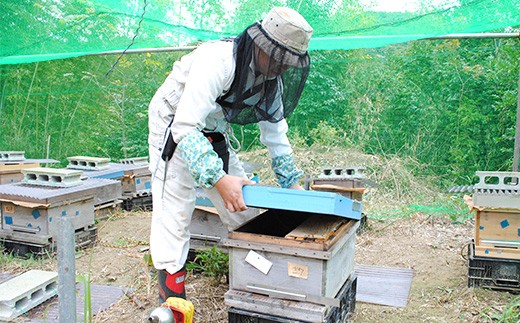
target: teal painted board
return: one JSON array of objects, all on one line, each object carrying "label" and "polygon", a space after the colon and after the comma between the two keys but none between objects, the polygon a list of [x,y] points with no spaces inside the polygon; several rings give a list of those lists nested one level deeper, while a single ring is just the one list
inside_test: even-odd
[{"label": "teal painted board", "polygon": [[318,191],[298,190],[255,185],[243,186],[243,198],[247,206],[268,209],[276,209],[325,214],[334,215],[356,220],[361,220],[362,208],[361,202],[352,200],[336,193]]}]

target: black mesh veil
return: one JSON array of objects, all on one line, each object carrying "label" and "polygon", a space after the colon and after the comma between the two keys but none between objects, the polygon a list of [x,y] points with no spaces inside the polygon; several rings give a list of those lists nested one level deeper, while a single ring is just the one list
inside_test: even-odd
[{"label": "black mesh veil", "polygon": [[234,52],[236,63],[236,67],[234,79],[229,91],[216,101],[222,106],[226,120],[231,123],[240,124],[247,124],[262,121],[277,122],[289,116],[296,107],[304,87],[310,68],[310,59],[307,52],[303,54],[291,49],[271,38],[263,29],[261,24],[257,22],[249,27],[242,33],[234,39]]}]

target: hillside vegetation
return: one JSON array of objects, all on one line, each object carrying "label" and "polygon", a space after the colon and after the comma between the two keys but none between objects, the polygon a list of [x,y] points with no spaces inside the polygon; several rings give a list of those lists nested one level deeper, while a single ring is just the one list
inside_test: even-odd
[{"label": "hillside vegetation", "polygon": [[[364,153],[415,161],[424,166],[419,170],[436,176],[445,183],[471,184],[475,170],[511,170],[512,164],[515,128],[520,45],[516,39],[482,40],[424,40],[377,49],[344,51],[311,51],[312,69],[299,106],[289,120],[293,140],[308,147],[315,143],[333,143],[345,148],[353,147]],[[24,150],[29,158],[55,158],[66,164],[66,157],[78,155],[109,157],[117,161],[122,157],[147,156],[147,107],[152,96],[169,72],[174,61],[187,52],[124,55],[110,74],[106,75],[115,60],[115,56],[94,56],[29,64],[0,66],[0,150]],[[234,128],[245,151],[260,148],[257,126]]]}]

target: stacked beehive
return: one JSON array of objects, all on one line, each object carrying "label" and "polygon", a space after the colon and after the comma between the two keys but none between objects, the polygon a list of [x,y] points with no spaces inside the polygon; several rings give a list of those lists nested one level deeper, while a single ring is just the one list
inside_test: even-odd
[{"label": "stacked beehive", "polygon": [[152,206],[151,191],[151,173],[149,169],[148,157],[139,157],[122,159],[119,163],[110,162],[109,158],[88,157],[82,156],[68,157],[69,163],[67,168],[76,169],[80,169],[84,171],[84,176],[91,178],[100,178],[111,179],[119,182],[119,187],[113,191],[114,202],[107,201],[104,205],[99,207],[98,209],[105,207],[113,207],[122,203],[123,208],[128,211],[136,209],[151,210]]},{"label": "stacked beehive", "polygon": [[[321,191],[335,192],[350,199],[362,202],[364,193],[368,186],[377,186],[377,184],[367,178],[364,174],[365,167],[353,166],[348,167],[326,167],[322,169],[322,173],[316,178],[313,179],[310,187],[312,190]],[[367,219],[366,214],[362,214],[359,231],[365,227]]]},{"label": "stacked beehive", "polygon": [[229,233],[229,238],[224,241],[224,245],[228,247],[230,267],[229,289],[225,296],[225,302],[229,307],[229,322],[249,322],[253,319],[259,322],[346,322],[353,311],[355,304],[356,278],[354,274],[355,233],[361,217],[361,203],[331,192],[304,191],[258,186],[248,186],[243,189],[246,205],[266,210],[257,217]]},{"label": "stacked beehive", "polygon": [[94,197],[98,189],[106,184],[103,179],[94,179],[80,180],[82,171],[62,169],[38,168],[22,169],[24,176],[21,183],[15,183],[0,185],[0,202],[2,218],[0,233],[0,239],[5,247],[20,255],[31,253],[37,255],[55,251],[57,235],[60,230],[57,219],[61,217],[69,217],[75,230],[76,238],[76,246],[81,247],[91,245],[97,237],[97,230],[94,219]]},{"label": "stacked beehive", "polygon": [[149,169],[148,157],[137,157],[133,158],[129,158],[120,160],[121,165],[124,167],[124,175],[122,179],[123,197],[123,208],[128,211],[133,209],[150,210],[152,209],[152,204],[151,181],[152,175]]},{"label": "stacked beehive", "polygon": [[110,158],[105,158],[81,156],[67,157],[68,162],[67,169],[78,170],[82,172],[82,178],[104,179],[105,185],[99,188],[96,192],[94,199],[95,215],[97,220],[105,219],[111,211],[117,210],[122,202],[122,192],[121,179],[124,175],[121,169],[114,168],[110,162]]},{"label": "stacked beehive", "polygon": [[480,172],[475,173],[479,177],[479,181],[474,187],[473,191],[472,208],[476,211],[474,244],[470,245],[469,252],[468,275],[468,286],[473,287],[479,286],[499,289],[520,291],[520,173],[516,172]]}]

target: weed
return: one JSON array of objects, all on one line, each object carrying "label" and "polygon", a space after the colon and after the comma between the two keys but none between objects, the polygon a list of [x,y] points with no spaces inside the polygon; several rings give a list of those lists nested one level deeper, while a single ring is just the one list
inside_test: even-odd
[{"label": "weed", "polygon": [[84,307],[83,322],[88,323],[92,322],[93,318],[92,308],[91,287],[90,271],[90,267],[92,260],[92,253],[90,253],[89,268],[89,272],[85,275],[76,275],[76,281],[83,284],[84,289],[83,302]]},{"label": "weed", "polygon": [[208,249],[198,250],[194,261],[190,262],[186,265],[187,270],[192,271],[198,272],[202,272],[206,276],[214,278],[215,284],[219,284],[224,276],[226,279],[226,283],[228,280],[229,269],[228,264],[229,260],[229,256],[220,250],[215,246],[211,247],[213,248]]},{"label": "weed", "polygon": [[493,318],[499,322],[507,323],[520,322],[520,296],[517,296],[517,297],[507,304],[505,308],[502,312],[501,315],[497,315],[493,317]]}]

